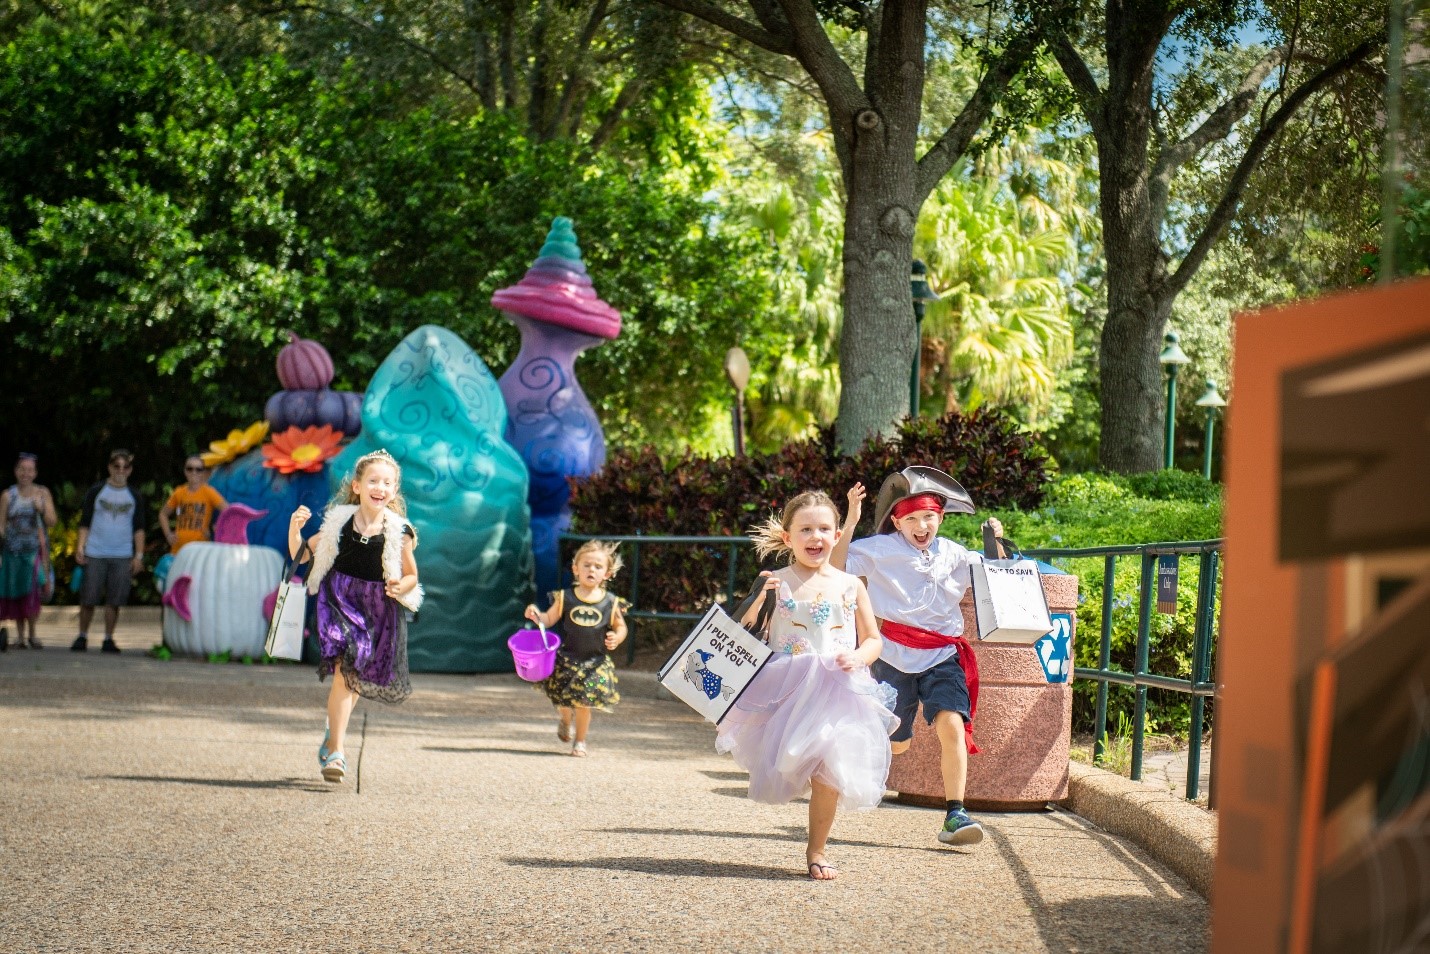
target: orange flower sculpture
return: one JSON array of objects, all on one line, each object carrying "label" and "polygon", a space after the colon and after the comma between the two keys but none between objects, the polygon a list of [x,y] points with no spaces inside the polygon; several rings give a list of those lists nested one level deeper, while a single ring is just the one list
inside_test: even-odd
[{"label": "orange flower sculpture", "polygon": [[326,461],[338,453],[343,434],[328,425],[303,428],[291,427],[281,433],[273,435],[271,441],[262,447],[265,467],[275,469],[284,475],[299,472],[315,473],[321,470]]}]

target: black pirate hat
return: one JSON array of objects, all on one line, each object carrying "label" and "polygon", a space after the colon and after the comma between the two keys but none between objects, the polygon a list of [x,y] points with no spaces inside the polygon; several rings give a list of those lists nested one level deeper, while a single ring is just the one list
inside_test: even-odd
[{"label": "black pirate hat", "polygon": [[885,533],[893,530],[892,510],[899,502],[920,494],[935,494],[943,499],[943,513],[975,513],[973,500],[960,484],[947,474],[935,468],[916,464],[887,477],[878,492],[875,511],[875,533]]}]

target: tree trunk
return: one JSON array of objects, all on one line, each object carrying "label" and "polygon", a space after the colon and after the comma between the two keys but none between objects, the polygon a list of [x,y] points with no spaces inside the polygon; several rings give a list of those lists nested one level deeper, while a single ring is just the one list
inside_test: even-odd
[{"label": "tree trunk", "polygon": [[1168,275],[1161,240],[1161,211],[1153,201],[1149,156],[1152,139],[1154,60],[1161,36],[1172,20],[1162,0],[1151,0],[1146,8],[1109,24],[1108,91],[1096,134],[1099,162],[1099,205],[1107,270],[1108,312],[1101,337],[1099,363],[1101,382],[1101,427],[1099,459],[1103,467],[1120,474],[1154,470],[1162,465],[1162,416],[1164,400],[1158,355],[1173,298],[1163,290]]},{"label": "tree trunk", "polygon": [[1102,334],[1099,365],[1101,382],[1101,430],[1099,459],[1102,466],[1117,473],[1134,473],[1158,469],[1162,466],[1165,391],[1161,367],[1157,361],[1172,299],[1158,295],[1148,285],[1146,267],[1113,264],[1115,259],[1145,258],[1140,249],[1123,247],[1115,252],[1111,242],[1107,242],[1109,310]]},{"label": "tree trunk", "polygon": [[1162,418],[1164,398],[1158,357],[1172,299],[1160,292],[1167,274],[1160,241],[1160,223],[1152,208],[1146,152],[1150,126],[1145,115],[1125,114],[1109,126],[1114,134],[1099,144],[1101,212],[1107,268],[1108,312],[1102,333],[1099,361],[1101,385],[1101,429],[1099,459],[1103,467],[1122,474],[1158,469],[1162,463]]},{"label": "tree trunk", "polygon": [[914,225],[918,212],[912,186],[916,173],[912,148],[905,155],[880,157],[880,161],[854,159],[844,223],[843,264],[844,273],[843,324],[839,348],[842,385],[837,426],[838,445],[847,453],[853,453],[868,437],[889,432],[897,421],[909,412],[909,389],[915,343],[915,325],[909,281]]}]

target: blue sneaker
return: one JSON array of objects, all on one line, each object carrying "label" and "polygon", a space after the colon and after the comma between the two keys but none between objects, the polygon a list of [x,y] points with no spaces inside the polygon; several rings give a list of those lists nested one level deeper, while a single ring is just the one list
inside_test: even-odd
[{"label": "blue sneaker", "polygon": [[938,836],[938,840],[946,845],[969,846],[980,843],[984,836],[984,832],[980,825],[970,817],[965,809],[956,809],[948,812],[944,825]]}]

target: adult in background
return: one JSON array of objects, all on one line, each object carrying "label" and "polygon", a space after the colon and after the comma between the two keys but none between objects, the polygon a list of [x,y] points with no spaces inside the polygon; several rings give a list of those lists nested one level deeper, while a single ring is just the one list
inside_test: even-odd
[{"label": "adult in background", "polygon": [[76,545],[76,562],[84,568],[79,619],[79,633],[71,647],[72,652],[87,651],[87,631],[97,605],[105,605],[105,636],[101,651],[115,653],[120,651],[113,639],[120,607],[127,602],[133,578],[141,570],[145,539],[145,513],[143,496],[128,484],[134,457],[128,450],[116,449],[111,452],[108,463],[109,479],[90,488],[84,500]]},{"label": "adult in background", "polygon": [[[31,453],[20,453],[14,470],[16,483],[6,490],[0,503],[0,534],[4,541],[0,554],[0,622],[16,620],[16,648],[41,648],[34,630],[44,591],[53,587],[53,570],[49,562],[47,529],[58,522],[51,492],[37,483],[37,456]],[[8,628],[0,624],[0,652],[8,648]]]}]

